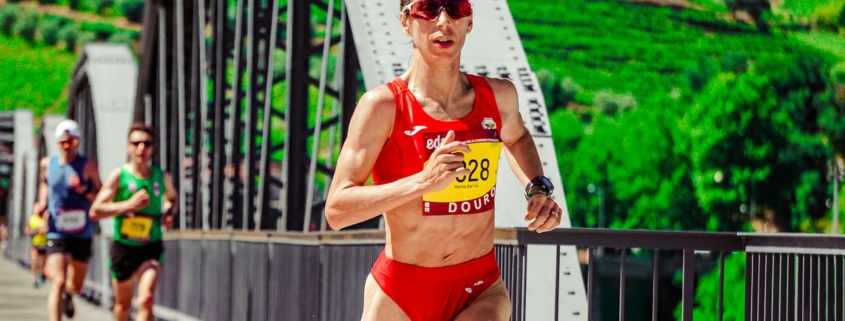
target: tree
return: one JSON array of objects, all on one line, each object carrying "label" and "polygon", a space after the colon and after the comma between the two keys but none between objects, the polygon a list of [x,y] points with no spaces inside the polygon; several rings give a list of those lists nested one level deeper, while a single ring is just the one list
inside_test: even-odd
[{"label": "tree", "polygon": [[696,195],[703,209],[728,229],[738,228],[747,216],[763,216],[779,230],[788,231],[796,228],[803,218],[825,216],[825,201],[830,192],[822,181],[826,163],[834,156],[831,138],[842,136],[842,128],[826,130],[821,126],[833,107],[829,102],[831,96],[826,61],[815,53],[807,53],[799,58],[771,58],[754,62],[747,72],[739,74],[723,73],[713,79],[693,106],[685,119],[692,141],[693,178]]},{"label": "tree", "polygon": [[[819,117],[819,126],[822,131],[830,137],[835,152],[842,158],[845,156],[845,63],[841,63],[831,69],[829,79],[829,83],[830,89],[822,99],[822,103],[829,107],[823,108]],[[845,9],[843,9],[843,17],[845,17]]]},{"label": "tree", "polygon": [[566,190],[567,201],[574,226],[594,227],[598,225],[598,217],[603,214],[605,218],[605,227],[621,228],[707,230],[708,219],[697,205],[690,175],[691,164],[688,156],[689,140],[677,125],[683,110],[682,105],[671,100],[647,101],[649,108],[634,109],[611,117],[597,110],[590,123],[583,123],[575,113],[563,109],[552,114],[551,121],[555,125],[553,133],[558,155],[558,161]]}]

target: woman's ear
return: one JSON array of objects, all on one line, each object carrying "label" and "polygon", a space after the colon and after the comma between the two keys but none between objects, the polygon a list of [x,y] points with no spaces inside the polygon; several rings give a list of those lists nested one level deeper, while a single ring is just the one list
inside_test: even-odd
[{"label": "woman's ear", "polygon": [[404,15],[400,16],[402,29],[403,29],[403,33],[407,36],[409,36],[411,35],[410,31],[410,27],[409,20],[407,17],[407,15],[403,14]]}]

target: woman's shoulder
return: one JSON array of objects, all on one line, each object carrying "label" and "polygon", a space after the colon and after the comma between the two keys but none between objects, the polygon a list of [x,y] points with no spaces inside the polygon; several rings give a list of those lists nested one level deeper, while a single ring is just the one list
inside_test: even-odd
[{"label": "woman's shoulder", "polygon": [[509,91],[513,91],[515,94],[515,87],[513,83],[510,79],[506,78],[493,77],[471,74],[467,74],[468,77],[474,77],[478,79],[482,79],[486,81],[495,92]]},{"label": "woman's shoulder", "polygon": [[371,109],[376,112],[386,112],[395,110],[395,106],[396,104],[393,92],[387,85],[382,85],[365,92],[359,101],[356,109],[363,108]]},{"label": "woman's shoulder", "polygon": [[500,109],[504,106],[510,106],[518,103],[518,95],[514,84],[509,78],[503,78],[483,76],[466,74],[469,77],[474,77],[489,84],[490,89],[495,97]]}]

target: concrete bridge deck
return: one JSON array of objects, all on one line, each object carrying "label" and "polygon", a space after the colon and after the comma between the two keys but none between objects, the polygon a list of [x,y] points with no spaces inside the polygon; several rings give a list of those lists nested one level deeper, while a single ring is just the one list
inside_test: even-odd
[{"label": "concrete bridge deck", "polygon": [[[48,320],[46,309],[46,302],[49,283],[36,289],[33,286],[33,278],[29,270],[25,267],[0,255],[0,321],[33,321]],[[111,314],[107,311],[86,301],[79,297],[74,297],[74,303],[76,310],[74,318],[69,320],[83,321],[96,320],[113,320]]]}]

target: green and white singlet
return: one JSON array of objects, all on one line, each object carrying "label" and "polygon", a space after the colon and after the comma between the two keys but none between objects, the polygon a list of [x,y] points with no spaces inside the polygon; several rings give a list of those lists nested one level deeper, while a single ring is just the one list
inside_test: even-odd
[{"label": "green and white singlet", "polygon": [[150,201],[148,206],[136,212],[134,216],[130,218],[122,214],[115,217],[114,241],[128,246],[142,246],[162,239],[162,230],[161,226],[162,208],[165,192],[165,188],[162,169],[155,166],[151,167],[152,175],[148,178],[139,178],[130,172],[127,165],[122,165],[120,171],[119,187],[113,202],[120,202],[130,199],[134,194],[142,189],[147,191]]}]

